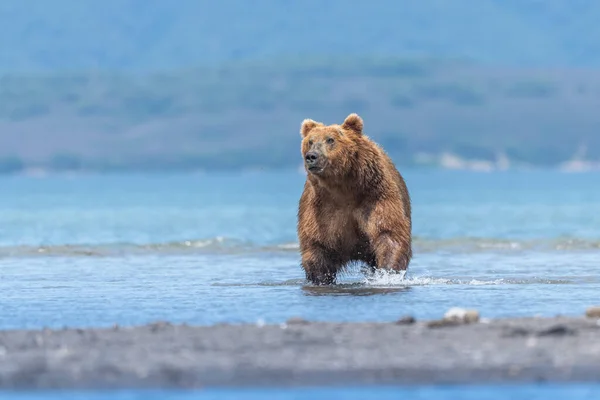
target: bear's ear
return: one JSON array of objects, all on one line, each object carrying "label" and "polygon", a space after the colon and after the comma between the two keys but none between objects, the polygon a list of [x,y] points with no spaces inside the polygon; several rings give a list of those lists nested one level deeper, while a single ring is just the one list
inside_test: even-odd
[{"label": "bear's ear", "polygon": [[342,125],[344,129],[350,130],[358,134],[362,134],[363,128],[363,122],[362,118],[355,113],[353,113],[347,116]]},{"label": "bear's ear", "polygon": [[300,133],[302,137],[305,137],[312,129],[321,124],[311,119],[306,119],[302,121]]}]

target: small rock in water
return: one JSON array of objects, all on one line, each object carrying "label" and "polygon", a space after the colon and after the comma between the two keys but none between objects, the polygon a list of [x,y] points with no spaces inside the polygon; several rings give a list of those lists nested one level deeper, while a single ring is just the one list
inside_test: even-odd
[{"label": "small rock in water", "polygon": [[402,325],[406,325],[415,323],[416,321],[416,319],[412,316],[409,315],[401,317],[398,321],[397,319],[396,324]]},{"label": "small rock in water", "polygon": [[476,310],[472,310],[464,309],[456,307],[452,307],[454,308],[449,309],[444,316],[444,320],[449,321],[453,321],[465,323],[471,323],[479,321],[479,312]]},{"label": "small rock in water", "polygon": [[600,306],[592,306],[594,307],[589,307],[586,311],[585,315],[589,318],[595,318],[600,319]]}]

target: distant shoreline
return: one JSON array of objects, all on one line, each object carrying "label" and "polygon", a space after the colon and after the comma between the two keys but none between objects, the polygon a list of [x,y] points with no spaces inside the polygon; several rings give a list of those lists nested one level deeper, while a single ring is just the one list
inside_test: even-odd
[{"label": "distant shoreline", "polygon": [[[152,169],[134,168],[106,169],[83,169],[61,170],[39,167],[34,167],[10,172],[0,171],[0,177],[12,176],[41,178],[49,176],[83,176],[128,175],[156,175],[173,174],[194,175],[232,173],[277,173],[296,172],[300,174],[304,174],[302,167],[283,167],[279,168],[265,167],[248,167],[211,169],[203,168],[156,168]],[[592,162],[568,162],[555,166],[546,167],[530,165],[524,165],[500,168],[489,162],[464,160],[459,162],[431,165],[396,165],[400,171],[424,171],[428,170],[484,173],[537,171],[567,173],[595,173],[600,172],[600,163]]]},{"label": "distant shoreline", "polygon": [[416,321],[408,317],[386,323],[354,322],[309,322],[294,317],[283,324],[221,324],[210,326],[188,326],[159,322],[142,326],[52,330],[0,330],[0,389],[82,388],[188,388],[212,386],[304,386],[346,384],[419,384],[561,382],[598,382],[600,365],[600,315],[589,313],[587,317],[546,317],[479,319],[467,323],[462,320]]},{"label": "distant shoreline", "polygon": [[500,67],[465,61],[404,57],[322,57],[309,56],[291,60],[277,57],[259,62],[234,62],[142,74],[101,70],[59,71],[36,74],[17,71],[4,75],[0,92],[5,104],[0,111],[0,172],[16,172],[35,168],[56,171],[93,170],[97,171],[209,169],[237,170],[244,168],[293,168],[300,162],[298,129],[301,121],[308,117],[332,124],[354,111],[365,119],[365,132],[385,149],[395,161],[405,166],[487,171],[521,168],[556,168],[572,171],[600,170],[600,144],[597,133],[597,103],[600,72],[582,69]]}]

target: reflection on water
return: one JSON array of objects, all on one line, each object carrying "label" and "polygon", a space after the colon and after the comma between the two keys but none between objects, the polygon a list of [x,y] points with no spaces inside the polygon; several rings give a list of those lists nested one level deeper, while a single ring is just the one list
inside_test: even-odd
[{"label": "reflection on water", "polygon": [[340,285],[317,286],[309,285],[302,286],[302,289],[306,295],[313,296],[369,296],[376,295],[395,294],[409,291],[412,288],[408,286],[404,287],[373,287],[357,284],[346,285],[342,284]]}]

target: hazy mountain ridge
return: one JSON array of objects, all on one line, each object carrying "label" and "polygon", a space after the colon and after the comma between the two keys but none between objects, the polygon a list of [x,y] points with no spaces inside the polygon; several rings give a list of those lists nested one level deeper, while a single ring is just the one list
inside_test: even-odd
[{"label": "hazy mountain ridge", "polygon": [[229,63],[216,68],[208,67],[150,74],[146,76],[109,73],[54,73],[37,76],[22,74],[5,75],[0,81],[0,154],[6,171],[30,167],[57,169],[224,169],[296,167],[299,163],[299,123],[307,117],[330,123],[340,122],[350,112],[358,112],[365,120],[365,132],[383,145],[399,164],[461,165],[460,158],[514,165],[557,166],[575,157],[600,162],[600,121],[597,112],[600,101],[600,72],[573,69],[559,70],[507,69],[436,60],[335,58],[328,60],[309,60],[274,63]]}]

